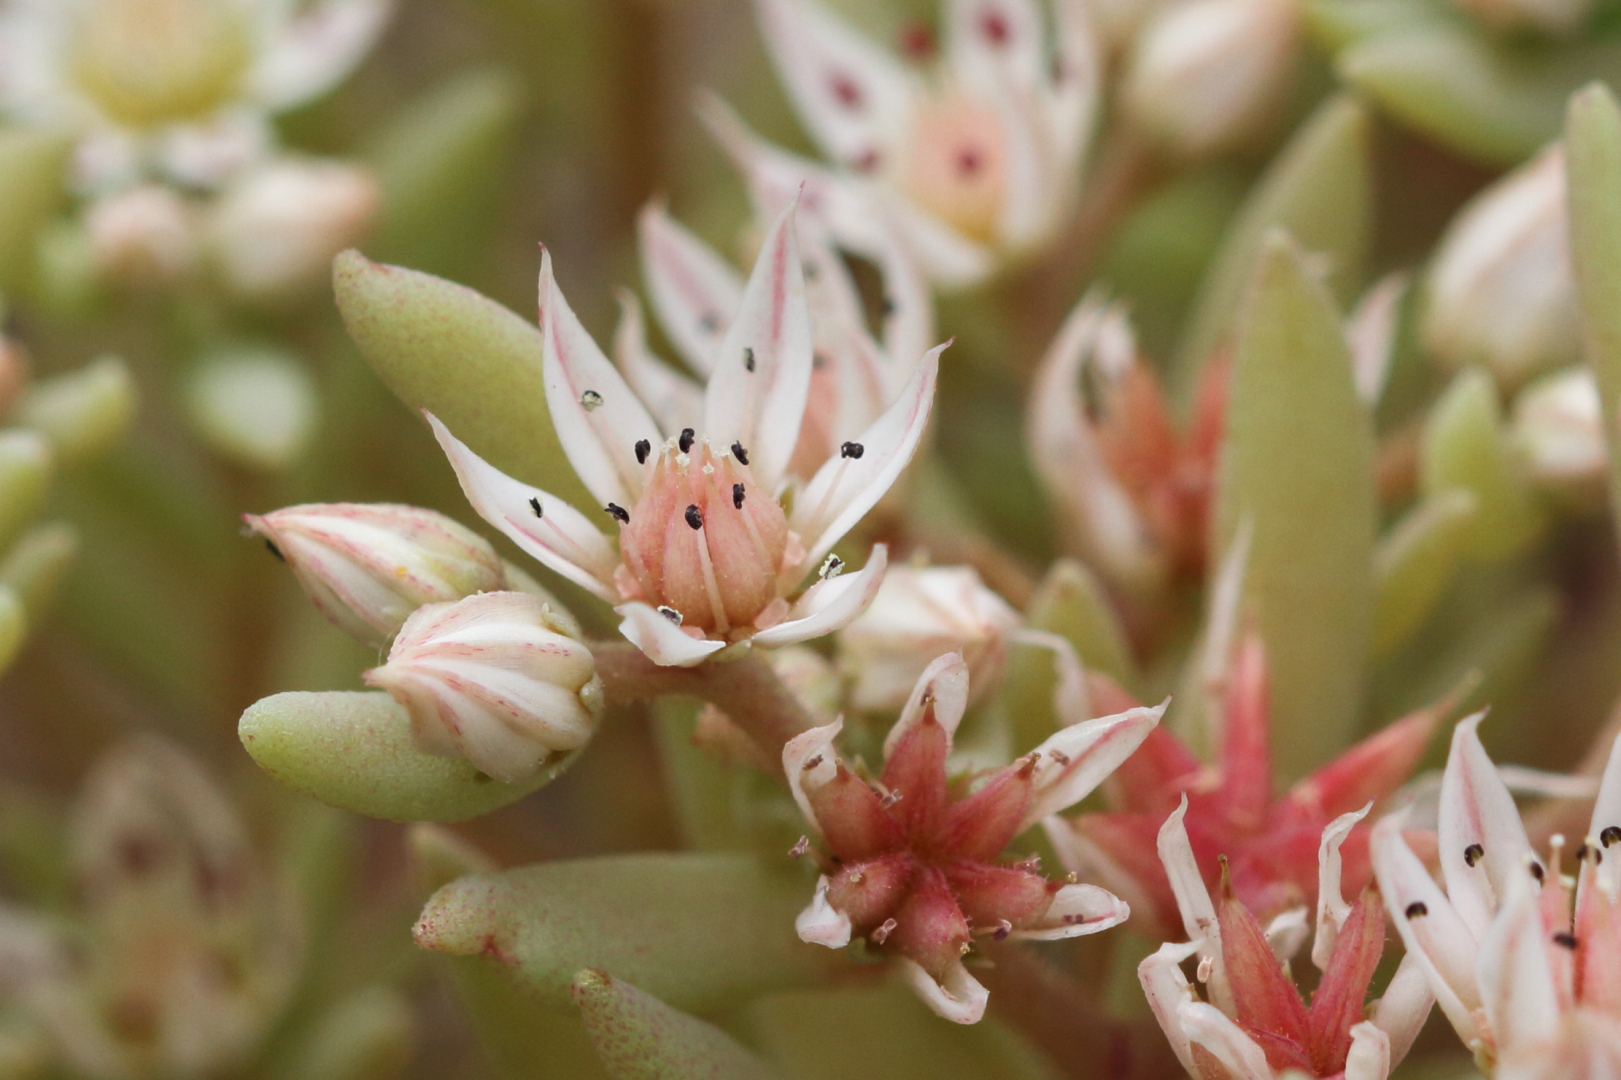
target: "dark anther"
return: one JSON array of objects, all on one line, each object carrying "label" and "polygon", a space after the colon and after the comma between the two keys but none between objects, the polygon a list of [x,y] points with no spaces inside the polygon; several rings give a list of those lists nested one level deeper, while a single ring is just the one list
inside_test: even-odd
[{"label": "dark anther", "polygon": [[267,537],[264,542],[267,549],[271,554],[279,560],[285,562],[286,558],[277,545]]},{"label": "dark anther", "polygon": [[610,502],[605,508],[606,512],[623,524],[628,524],[630,519],[628,511],[616,504]]},{"label": "dark anther", "polygon": [[534,514],[537,518],[543,518],[543,509],[538,497],[532,497],[528,500],[528,504]]},{"label": "dark anther", "polygon": [[735,508],[741,509],[745,500],[745,485],[742,483],[734,483],[732,487],[732,498]]},{"label": "dark anther", "polygon": [[1575,859],[1579,862],[1585,861],[1590,853],[1596,854],[1596,850],[1592,848],[1587,843],[1583,843],[1578,847],[1574,853]]},{"label": "dark anther", "polygon": [[841,456],[850,459],[860,459],[864,453],[864,447],[861,443],[855,442],[844,442],[841,447]]},{"label": "dark anther", "polygon": [[740,442],[734,441],[731,447],[731,452],[740,464],[747,466],[749,463],[748,453],[742,446]]},{"label": "dark anther", "polygon": [[678,439],[678,446],[681,453],[685,454],[689,452],[695,440],[695,431],[691,428],[683,428]]},{"label": "dark anther", "polygon": [[812,365],[814,370],[821,370],[825,368],[828,362],[825,356],[820,352],[813,353]]},{"label": "dark anther", "polygon": [[649,440],[641,439],[635,445],[635,452],[637,460],[639,464],[645,464],[651,450],[651,444]]},{"label": "dark anther", "polygon": [[1613,844],[1617,843],[1621,843],[1621,826],[1612,825],[1602,830],[1600,834],[1600,840],[1603,846],[1607,848]]},{"label": "dark anther", "polygon": [[681,625],[683,621],[683,616],[680,611],[672,607],[666,605],[657,607],[657,612],[677,626]]},{"label": "dark anther", "polygon": [[1568,932],[1558,932],[1553,935],[1552,939],[1554,943],[1566,949],[1574,951],[1577,946],[1577,940],[1575,936]]},{"label": "dark anther", "polygon": [[807,772],[815,768],[821,764],[823,760],[822,755],[815,755],[803,763],[802,770]]},{"label": "dark anther", "polygon": [[1464,852],[1464,861],[1468,867],[1473,868],[1484,855],[1484,850],[1482,844],[1477,843],[1467,846]]},{"label": "dark anther", "polygon": [[1423,902],[1419,901],[1408,905],[1404,913],[1409,920],[1420,917],[1427,916],[1428,912],[1427,906]]},{"label": "dark anther", "polygon": [[880,306],[882,314],[887,317],[893,314],[897,309],[897,303],[888,295],[882,297]]},{"label": "dark anther", "polygon": [[694,504],[687,506],[685,513],[685,519],[690,528],[697,530],[703,528],[703,520],[702,515],[698,507]]},{"label": "dark anther", "polygon": [[743,351],[743,357],[745,369],[752,374],[756,369],[756,361],[754,351],[752,347],[745,347]]},{"label": "dark anther", "polygon": [[808,281],[812,281],[817,278],[819,271],[818,265],[812,261],[806,261],[803,265],[802,270],[804,278]]},{"label": "dark anther", "polygon": [[1530,873],[1533,878],[1540,883],[1544,880],[1545,875],[1545,871],[1542,865],[1536,862],[1532,862],[1529,866]]}]

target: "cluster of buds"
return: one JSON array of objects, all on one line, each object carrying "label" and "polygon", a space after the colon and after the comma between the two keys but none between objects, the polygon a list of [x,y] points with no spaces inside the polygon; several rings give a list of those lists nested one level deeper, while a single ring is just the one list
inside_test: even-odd
[{"label": "cluster of buds", "polygon": [[292,990],[302,950],[302,934],[291,899],[263,868],[233,807],[196,763],[171,745],[147,737],[116,748],[92,771],[78,800],[68,839],[82,905],[70,934],[55,921],[20,909],[0,910],[0,999],[9,999],[43,1031],[58,1065],[89,1078],[216,1074],[244,1066],[260,1046]]},{"label": "cluster of buds", "polygon": [[[579,323],[554,279],[549,254],[542,260],[540,312],[547,402],[570,464],[618,528],[618,548],[582,513],[555,496],[513,479],[479,458],[432,416],[429,420],[475,511],[542,563],[616,606],[624,635],[660,665],[695,666],[735,643],[777,647],[823,635],[846,625],[870,603],[883,577],[887,549],[877,546],[862,572],[842,577],[833,546],[883,497],[912,457],[931,412],[940,346],[921,359],[898,395],[858,437],[843,441],[808,477],[793,467],[810,401],[816,347],[792,205],[772,225],[725,334],[711,355],[701,424],[668,433]],[[800,584],[814,568],[819,579],[796,598]],[[792,490],[792,510],[784,509],[782,496]]]},{"label": "cluster of buds", "polygon": [[[947,760],[969,697],[969,669],[961,654],[947,654],[928,666],[884,742],[882,773],[869,779],[860,763],[849,764],[833,749],[843,721],[811,729],[790,741],[783,750],[783,764],[793,795],[815,835],[822,873],[812,903],[797,920],[799,936],[809,942],[839,949],[862,937],[870,948],[895,959],[910,984],[935,1013],[961,1024],[982,1018],[989,994],[963,964],[976,938],[1054,940],[1098,932],[1125,921],[1130,909],[1117,897],[1095,885],[1045,879],[1034,860],[1003,862],[999,858],[1010,843],[1033,824],[1083,799],[1155,729],[1164,708],[1138,708],[1065,727],[1019,761],[983,776],[948,779]],[[794,854],[811,849],[808,837]]]}]

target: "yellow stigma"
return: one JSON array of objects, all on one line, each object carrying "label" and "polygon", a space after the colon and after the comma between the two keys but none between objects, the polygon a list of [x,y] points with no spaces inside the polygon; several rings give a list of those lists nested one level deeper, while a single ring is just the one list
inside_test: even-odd
[{"label": "yellow stigma", "polygon": [[1005,196],[1005,151],[1000,121],[990,109],[962,98],[952,97],[925,105],[914,118],[913,136],[899,180],[914,201],[973,238],[984,241],[993,239]]},{"label": "yellow stigma", "polygon": [[249,28],[238,0],[92,0],[79,15],[73,34],[71,60],[73,74],[81,88],[112,121],[136,128],[206,116],[237,94],[250,57]]}]

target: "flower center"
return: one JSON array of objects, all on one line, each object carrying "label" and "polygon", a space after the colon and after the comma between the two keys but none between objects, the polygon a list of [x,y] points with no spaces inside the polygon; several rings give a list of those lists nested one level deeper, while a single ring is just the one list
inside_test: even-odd
[{"label": "flower center", "polygon": [[915,118],[913,138],[900,181],[914,200],[970,236],[983,240],[992,239],[1005,195],[1004,147],[1000,126],[994,113],[988,108],[960,98],[951,98],[924,106]]},{"label": "flower center", "polygon": [[654,605],[684,628],[723,636],[733,629],[752,626],[779,601],[778,578],[790,540],[785,513],[772,494],[756,485],[747,464],[731,451],[714,452],[706,440],[696,446],[690,428],[663,446],[641,497],[621,520],[619,549],[630,580],[621,580],[621,592]]},{"label": "flower center", "polygon": [[172,121],[196,118],[212,112],[236,93],[250,58],[249,28],[239,4],[231,0],[92,0],[78,18],[71,47],[71,69],[80,87],[112,121],[134,127],[149,127]]}]

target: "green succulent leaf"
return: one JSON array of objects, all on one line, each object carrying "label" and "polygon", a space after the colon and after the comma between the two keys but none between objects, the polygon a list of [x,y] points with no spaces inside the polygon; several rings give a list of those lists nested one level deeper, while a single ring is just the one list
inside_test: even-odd
[{"label": "green succulent leaf", "polygon": [[409,1003],[394,988],[372,985],[355,992],[328,1007],[305,1035],[303,1041],[289,1056],[284,1066],[274,1071],[275,1080],[387,1080],[402,1075],[411,1059],[416,1023]]},{"label": "green succulent leaf", "polygon": [[1271,664],[1275,754],[1283,774],[1297,777],[1350,741],[1357,721],[1373,611],[1372,558],[1377,509],[1373,474],[1374,442],[1370,417],[1356,394],[1341,318],[1328,292],[1311,271],[1306,253],[1284,235],[1274,233],[1264,246],[1236,344],[1225,445],[1221,462],[1215,551],[1226,551],[1241,522],[1252,522],[1253,537],[1245,580],[1245,602],[1259,617]]},{"label": "green succulent leaf", "polygon": [[1177,376],[1183,391],[1193,386],[1193,376],[1229,335],[1269,233],[1278,227],[1289,231],[1303,248],[1324,259],[1331,287],[1340,301],[1346,304],[1362,281],[1372,220],[1372,180],[1369,153],[1370,119],[1366,108],[1345,94],[1324,102],[1273,162],[1231,224],[1205,276],[1180,349]]},{"label": "green succulent leaf", "polygon": [[115,357],[102,357],[80,369],[33,383],[16,405],[15,422],[47,437],[60,463],[75,466],[95,459],[121,440],[134,418],[138,399],[134,379],[124,361]]},{"label": "green succulent leaf", "polygon": [[1373,634],[1373,652],[1380,656],[1404,642],[1418,628],[1450,582],[1476,508],[1476,499],[1467,489],[1441,491],[1413,506],[1380,542],[1373,557],[1377,593]]},{"label": "green succulent leaf", "polygon": [[260,766],[287,786],[334,806],[370,817],[403,822],[458,821],[488,813],[532,792],[560,774],[572,760],[572,755],[562,758],[529,783],[508,785],[487,777],[466,760],[440,757],[418,750],[411,738],[409,716],[388,694],[371,692],[289,692],[262,699],[242,714],[238,732],[243,745]]},{"label": "green succulent leaf", "polygon": [[68,132],[19,127],[0,129],[0,287],[12,287],[23,279],[32,265],[36,234],[65,197],[64,181],[74,140]]},{"label": "green succulent leaf", "polygon": [[28,627],[27,613],[22,601],[11,588],[0,584],[0,672],[4,671],[16,658],[26,638]]},{"label": "green succulent leaf", "polygon": [[11,547],[0,561],[0,584],[11,588],[21,600],[31,619],[36,622],[49,610],[58,585],[80,548],[79,533],[73,526],[60,522],[52,522],[29,529]]},{"label": "green succulent leaf", "polygon": [[456,955],[484,955],[505,966],[516,980],[554,1008],[567,1008],[575,973],[589,966],[614,971],[674,1006],[704,1013],[763,990],[815,983],[824,970],[826,951],[801,943],[793,932],[794,918],[810,897],[810,883],[799,876],[770,870],[759,860],[739,853],[617,855],[549,863],[462,878],[440,889],[427,904],[414,932],[421,947]]},{"label": "green succulent leaf", "polygon": [[53,471],[54,456],[49,443],[42,435],[28,431],[0,431],[0,550],[4,550],[19,536],[38,512],[48,492]]},{"label": "green succulent leaf", "polygon": [[336,299],[351,337],[374,370],[406,405],[431,411],[478,454],[506,472],[582,506],[592,501],[570,466],[557,438],[546,402],[542,372],[542,337],[537,327],[471,289],[412,270],[372,262],[353,250],[340,254],[333,265]]},{"label": "green succulent leaf", "polygon": [[651,995],[597,968],[579,971],[571,989],[593,1043],[613,1080],[771,1080],[778,1075],[767,1063],[715,1026],[668,1006]]}]

